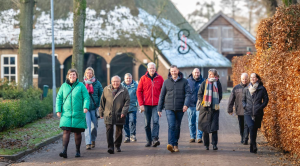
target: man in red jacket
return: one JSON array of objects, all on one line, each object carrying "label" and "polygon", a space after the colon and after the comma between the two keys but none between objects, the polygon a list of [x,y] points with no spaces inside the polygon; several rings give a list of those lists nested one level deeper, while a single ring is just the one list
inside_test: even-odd
[{"label": "man in red jacket", "polygon": [[[145,118],[145,128],[147,143],[144,147],[150,147],[152,143],[153,148],[159,145],[160,145],[159,138],[159,118],[157,108],[158,103],[161,90],[164,81],[162,77],[156,73],[156,67],[155,63],[151,62],[147,64],[147,68],[148,72],[143,76],[142,76],[138,85],[137,92],[136,91],[137,95],[138,102],[140,106],[141,112],[144,112]],[[153,118],[153,125],[152,134],[151,132],[151,118]]]}]

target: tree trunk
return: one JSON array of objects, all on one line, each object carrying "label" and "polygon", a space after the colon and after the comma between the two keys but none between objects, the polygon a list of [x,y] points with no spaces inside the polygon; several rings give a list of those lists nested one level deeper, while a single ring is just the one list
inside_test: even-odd
[{"label": "tree trunk", "polygon": [[79,78],[77,78],[81,81],[83,76],[83,72],[84,48],[84,34],[85,22],[86,12],[85,14],[86,8],[86,0],[73,0],[73,14],[74,12],[73,21],[74,26],[73,39],[73,47],[72,64],[72,68],[73,68],[77,69],[79,76]]},{"label": "tree trunk", "polygon": [[20,22],[20,27],[19,44],[18,59],[17,57],[18,71],[17,75],[18,77],[18,87],[20,88],[27,89],[33,85],[33,47],[32,43],[33,37],[32,38],[33,24],[33,18],[34,0],[20,0],[20,16],[19,14]]}]

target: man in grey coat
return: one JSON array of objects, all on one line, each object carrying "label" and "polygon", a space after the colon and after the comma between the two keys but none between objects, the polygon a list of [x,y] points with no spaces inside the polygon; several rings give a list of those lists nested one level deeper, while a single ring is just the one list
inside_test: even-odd
[{"label": "man in grey coat", "polygon": [[235,110],[236,114],[238,117],[241,140],[241,143],[245,145],[249,144],[248,143],[249,135],[249,129],[247,125],[244,120],[244,111],[242,103],[242,95],[244,88],[246,88],[249,82],[248,75],[247,73],[243,73],[241,76],[241,83],[235,86],[232,91],[228,102],[228,112],[231,116],[233,113],[233,106],[235,106]]}]

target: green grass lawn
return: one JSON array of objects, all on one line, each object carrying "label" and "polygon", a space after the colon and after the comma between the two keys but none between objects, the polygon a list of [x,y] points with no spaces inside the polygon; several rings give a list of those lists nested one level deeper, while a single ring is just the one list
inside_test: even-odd
[{"label": "green grass lawn", "polygon": [[10,155],[15,154],[21,151],[34,148],[36,144],[38,144],[49,138],[57,135],[63,131],[59,128],[59,119],[53,118],[52,119],[50,115],[49,116],[26,125],[24,127],[0,132],[0,154],[3,155]]}]

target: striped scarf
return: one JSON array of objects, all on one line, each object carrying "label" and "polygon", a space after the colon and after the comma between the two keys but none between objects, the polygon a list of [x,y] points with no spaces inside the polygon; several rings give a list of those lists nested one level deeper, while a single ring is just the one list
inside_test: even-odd
[{"label": "striped scarf", "polygon": [[217,110],[221,109],[220,108],[219,103],[219,95],[218,91],[217,82],[218,79],[213,79],[211,80],[207,79],[206,81],[204,95],[203,99],[202,104],[204,107],[210,107],[212,104],[212,109]]}]

